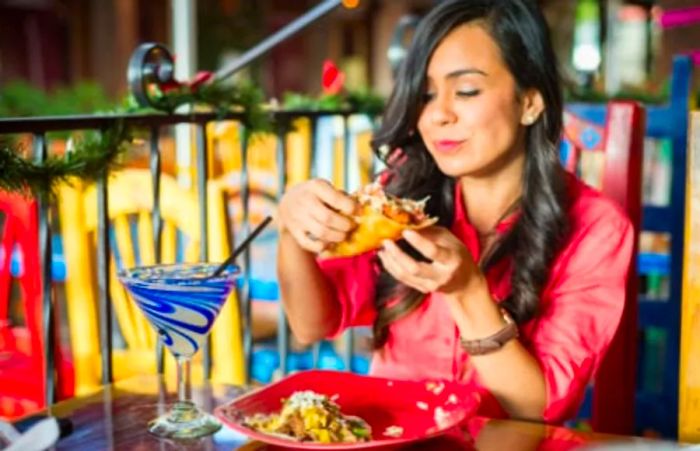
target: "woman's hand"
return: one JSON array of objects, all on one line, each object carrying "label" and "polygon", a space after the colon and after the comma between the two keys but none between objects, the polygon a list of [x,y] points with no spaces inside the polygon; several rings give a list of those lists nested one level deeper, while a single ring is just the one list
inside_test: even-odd
[{"label": "woman's hand", "polygon": [[349,217],[355,212],[356,205],[355,201],[345,193],[336,189],[327,181],[320,179],[314,179],[297,185],[291,189],[282,197],[278,211],[278,218],[281,233],[289,233],[301,248],[314,253],[322,252],[330,243],[342,242],[356,225]]},{"label": "woman's hand", "polygon": [[482,276],[469,251],[450,231],[442,227],[431,227],[418,231],[408,230],[403,233],[404,239],[431,262],[421,262],[417,261],[402,251],[397,244],[391,241],[385,241],[383,249],[378,254],[385,269],[397,280],[423,293],[439,292],[449,296],[457,296],[469,292],[476,282],[482,281]]}]

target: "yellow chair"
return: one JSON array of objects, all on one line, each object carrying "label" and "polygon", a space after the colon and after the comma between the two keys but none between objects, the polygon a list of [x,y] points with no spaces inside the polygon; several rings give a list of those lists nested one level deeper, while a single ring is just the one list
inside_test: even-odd
[{"label": "yellow chair", "polygon": [[[209,171],[217,180],[209,184],[212,195],[209,206],[224,205],[215,207],[212,211],[222,211],[225,207],[231,212],[228,216],[231,223],[227,228],[234,230],[243,223],[243,207],[240,195],[242,162],[241,153],[241,128],[238,122],[227,121],[208,124]],[[277,152],[278,143],[277,136],[273,134],[257,134],[250,138],[248,145],[248,175],[250,184],[249,219],[251,226],[258,224],[268,215],[275,215],[278,197],[280,193]],[[299,119],[293,124],[294,130],[286,134],[287,156],[286,160],[287,186],[309,179],[311,156],[310,148],[311,125],[309,119]],[[251,305],[251,332],[254,339],[269,338],[275,335],[279,322],[279,304],[266,299],[254,299]],[[217,224],[219,228],[211,234],[221,234],[228,231],[221,221],[210,220],[210,224]],[[265,264],[259,260],[257,264]],[[270,256],[263,250],[264,255]]]},{"label": "yellow chair", "polygon": [[[274,213],[274,208],[279,191],[278,165],[276,156],[277,148],[277,137],[272,134],[256,134],[249,140],[248,155],[248,173],[250,192],[250,218],[252,223],[258,223],[266,216]],[[225,195],[232,200],[240,202],[241,172],[242,165],[241,154],[240,127],[238,123],[228,121],[209,124],[208,134],[210,155],[209,159],[211,179],[217,179],[217,185],[219,189],[225,191]],[[231,211],[231,219],[234,224],[242,224],[242,205],[234,203],[234,207]]]},{"label": "yellow chair", "polygon": [[[368,184],[372,181],[373,160],[374,156],[371,146],[372,131],[367,131],[357,132],[355,138],[357,151],[359,175],[359,182],[361,186]],[[334,152],[333,181],[336,186],[342,188],[348,186],[348,181],[344,180],[345,172],[343,167],[344,143],[344,138],[341,136],[334,139]]]},{"label": "yellow chair", "polygon": [[[209,173],[215,178],[240,173],[242,167],[241,152],[241,128],[239,122],[226,121],[208,124]],[[248,145],[248,166],[251,189],[276,195],[278,190],[277,137],[273,134],[257,134],[250,138]],[[310,121],[306,119],[295,120],[295,130],[287,134],[287,171],[289,184],[294,184],[309,178],[310,170]]]},{"label": "yellow chair", "polygon": [[[240,123],[225,121],[208,124],[209,173],[216,176],[216,188],[221,194],[208,203],[213,206],[215,201],[235,205],[231,218],[235,224],[242,224],[242,205],[240,205],[241,137]],[[250,223],[257,224],[268,214],[274,214],[276,207],[276,198],[280,193],[278,173],[277,148],[277,138],[274,134],[257,135],[250,138],[248,152],[248,166],[250,185]],[[311,132],[311,120],[307,118],[298,118],[292,122],[291,131],[286,134],[286,164],[287,184],[286,188],[309,179],[312,171]],[[350,163],[359,165],[359,182],[362,186],[372,180],[373,154],[370,144],[372,132],[368,130],[357,133],[350,128],[350,133],[355,133],[354,138],[358,160]],[[331,179],[335,186],[342,188],[348,186],[343,165],[345,148],[344,137],[339,131],[340,117],[336,117],[333,132],[333,165]],[[278,312],[267,302],[253,303],[253,313],[254,333],[266,336],[276,329]],[[340,350],[344,340],[351,337],[345,336],[335,341]],[[217,234],[225,233],[225,228],[212,233]],[[218,221],[209,221],[213,224],[224,224]],[[356,118],[350,118],[351,126]],[[214,211],[223,210],[217,206]]]},{"label": "yellow chair", "polygon": [[[97,205],[95,185],[81,185],[78,181],[61,186],[59,192],[59,211],[67,269],[66,299],[72,351],[76,374],[76,395],[88,393],[99,387],[101,373],[94,257],[95,232],[97,227]],[[151,177],[147,170],[125,170],[111,176],[108,183],[109,201],[109,216],[119,256],[124,267],[136,265],[134,244],[138,245],[139,264],[154,264],[156,259],[153,243]],[[125,349],[113,349],[113,367],[115,380],[142,373],[155,373],[155,350],[156,336],[151,326],[116,278],[116,263],[113,255],[110,265],[110,294],[117,321],[125,343]],[[196,197],[190,192],[179,187],[172,177],[163,175],[161,179],[161,216],[163,220],[161,261],[167,263],[176,261],[178,239],[182,237],[186,240],[184,261],[197,261],[199,256],[199,217]],[[212,332],[212,378],[217,381],[241,385],[245,380],[245,368],[242,347],[238,301],[233,293],[222,310]],[[226,223],[225,213],[214,212],[222,205],[210,201],[209,242],[209,256],[212,261],[222,261],[228,253],[227,234],[211,232],[223,229],[217,222]],[[202,377],[201,358],[200,352],[195,358],[193,373],[195,379]],[[166,352],[166,374],[173,374],[174,362],[171,355]],[[210,189],[207,195],[217,197],[216,189]],[[138,235],[135,244],[131,234]],[[137,225],[132,231],[132,222]]]},{"label": "yellow chair", "polygon": [[[240,123],[225,121],[208,124],[209,173],[217,177],[240,173],[241,168],[241,150]],[[278,193],[277,138],[274,134],[257,134],[249,141],[248,162],[251,189],[274,195]],[[287,155],[286,160],[287,185],[291,186],[309,179],[311,174],[311,121],[307,118],[298,118],[292,124],[292,129],[286,136]],[[356,141],[360,179],[360,184],[370,183],[373,155],[370,143],[372,131],[363,131],[356,134]],[[333,145],[334,163],[332,179],[338,187],[345,186],[343,164],[344,141],[342,136],[335,136]]]}]

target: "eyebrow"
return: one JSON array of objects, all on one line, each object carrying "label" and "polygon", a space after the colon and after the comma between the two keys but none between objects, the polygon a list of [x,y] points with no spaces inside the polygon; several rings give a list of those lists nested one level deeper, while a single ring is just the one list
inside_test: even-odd
[{"label": "eyebrow", "polygon": [[453,78],[456,78],[463,75],[476,74],[484,76],[488,76],[489,75],[485,72],[481,70],[473,68],[464,68],[466,69],[461,69],[453,71],[449,73],[444,77],[449,79]]}]

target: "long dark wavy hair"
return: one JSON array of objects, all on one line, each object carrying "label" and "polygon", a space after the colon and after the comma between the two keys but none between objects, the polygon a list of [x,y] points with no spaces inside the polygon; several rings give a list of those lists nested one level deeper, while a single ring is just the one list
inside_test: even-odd
[{"label": "long dark wavy hair", "polygon": [[[386,191],[399,196],[420,199],[430,196],[426,209],[429,214],[440,218],[438,224],[449,228],[454,218],[454,191],[456,181],[441,172],[416,131],[416,125],[423,106],[428,61],[439,43],[455,28],[466,23],[482,24],[500,48],[501,55],[516,82],[518,92],[533,88],[541,93],[545,107],[544,112],[526,132],[526,154],[519,219],[510,231],[502,236],[479,265],[484,273],[505,256],[513,257],[512,295],[501,304],[520,325],[537,315],[541,292],[549,274],[551,264],[568,230],[567,209],[568,204],[565,174],[560,164],[557,148],[562,128],[562,96],[557,64],[544,16],[532,0],[443,0],[423,19],[417,29],[409,52],[400,69],[380,127],[373,138],[372,147],[385,160],[391,177]],[[381,267],[376,296],[377,316],[373,326],[375,348],[381,348],[387,342],[391,323],[413,311],[424,301],[424,294],[401,284]],[[402,157],[394,161],[385,154],[386,149],[401,149]],[[416,258],[422,258],[404,242],[399,242],[403,249]]]}]

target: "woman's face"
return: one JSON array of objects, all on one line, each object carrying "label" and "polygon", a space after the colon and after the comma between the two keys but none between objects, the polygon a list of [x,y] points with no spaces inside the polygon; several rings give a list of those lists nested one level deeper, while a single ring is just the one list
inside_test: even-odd
[{"label": "woman's face", "polygon": [[522,165],[524,158],[524,137],[523,126],[533,119],[532,96],[520,96],[516,88],[516,82],[503,61],[497,44],[482,26],[474,24],[466,24],[455,29],[442,40],[429,60],[426,77],[425,103],[418,120],[418,131],[441,171],[450,177],[490,177],[514,165]]}]

